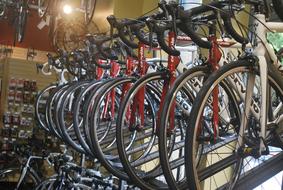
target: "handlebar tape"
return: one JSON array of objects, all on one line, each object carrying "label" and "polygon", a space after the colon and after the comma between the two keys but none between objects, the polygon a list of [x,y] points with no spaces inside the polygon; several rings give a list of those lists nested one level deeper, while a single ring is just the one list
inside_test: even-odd
[{"label": "handlebar tape", "polygon": [[138,56],[136,54],[131,48],[127,46],[123,46],[123,47],[125,50],[127,54],[128,55],[136,59],[138,59]]},{"label": "handlebar tape", "polygon": [[221,17],[224,23],[224,28],[226,31],[227,32],[238,42],[242,44],[247,44],[249,42],[248,38],[246,38],[238,34],[236,30],[234,28],[232,24],[231,17],[228,12],[224,12],[226,13],[221,13]]},{"label": "handlebar tape", "polygon": [[186,11],[179,9],[179,16],[182,22],[178,24],[178,26],[182,32],[183,32],[192,39],[192,41],[198,45],[199,47],[209,49],[211,48],[211,43],[208,41],[204,40],[193,30],[193,26],[191,18],[192,18],[192,16],[200,14],[206,12],[211,11],[216,9],[214,8],[221,8],[225,6],[224,3],[226,2],[213,2],[209,4],[197,7],[191,9]]},{"label": "handlebar tape", "polygon": [[138,48],[138,44],[134,43],[134,42],[129,40],[126,36],[126,34],[124,30],[124,28],[120,28],[119,30],[118,28],[118,33],[121,40],[128,46],[134,49],[137,49]]},{"label": "handlebar tape", "polygon": [[219,1],[215,2],[212,2],[206,5],[204,5],[192,8],[193,9],[191,9],[183,12],[187,12],[184,14],[196,15],[206,12],[214,10],[216,10],[216,8],[220,9],[229,3],[229,1]]},{"label": "handlebar tape", "polygon": [[140,23],[142,24],[132,25],[130,26],[132,31],[134,31],[134,33],[140,42],[144,44],[149,46],[156,47],[158,46],[158,43],[152,42],[151,42],[145,38],[143,34],[141,33],[141,29],[146,26],[145,25],[144,23]]},{"label": "handlebar tape", "polygon": [[130,20],[124,21],[119,23],[114,15],[111,15],[107,17],[107,20],[111,26],[116,28],[118,30],[118,34],[121,40],[128,46],[134,49],[136,49],[138,48],[138,44],[135,43],[126,38],[127,34],[125,32],[125,26],[138,23],[138,21],[134,21]]},{"label": "handlebar tape", "polygon": [[98,51],[103,58],[106,59],[116,60],[117,58],[117,56],[107,52],[108,50],[112,50],[108,47],[104,48],[103,46],[103,42],[104,43],[108,41],[112,40],[112,39],[117,37],[117,35],[113,35],[113,38],[112,36],[110,37],[111,36],[106,36],[100,39],[94,39],[96,38],[89,39],[92,44],[93,42],[96,46]]},{"label": "handlebar tape", "polygon": [[166,29],[167,31],[168,27],[169,26],[155,26],[155,32],[157,35],[157,39],[160,46],[167,54],[174,56],[179,56],[180,54],[181,53],[177,50],[173,49],[167,45],[164,38],[164,33]]},{"label": "handlebar tape", "polygon": [[111,52],[107,52],[107,51],[111,51],[112,50],[108,47],[103,48],[102,46],[97,46],[97,49],[99,53],[104,59],[116,60],[119,58],[115,55],[111,54]]},{"label": "handlebar tape", "polygon": [[191,38],[191,40],[199,46],[199,47],[209,49],[212,47],[211,43],[208,41],[203,40],[193,29],[193,26],[191,21],[188,21],[188,19],[184,20],[182,20],[183,25],[178,25],[179,29],[184,33]]}]

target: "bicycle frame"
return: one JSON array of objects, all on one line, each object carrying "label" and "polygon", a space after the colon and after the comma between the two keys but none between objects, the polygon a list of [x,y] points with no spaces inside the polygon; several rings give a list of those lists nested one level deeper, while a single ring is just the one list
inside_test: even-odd
[{"label": "bicycle frame", "polygon": [[[165,80],[164,83],[162,90],[161,97],[160,106],[158,111],[157,126],[157,131],[160,126],[159,123],[160,123],[161,111],[163,108],[165,97],[169,88],[174,82],[176,78],[176,69],[178,65],[180,62],[180,58],[176,56],[169,55],[168,57],[168,61],[167,70],[168,68],[169,81]],[[174,113],[176,101],[173,102],[173,107],[170,108],[169,121],[173,121],[169,123],[171,124],[170,125],[168,131],[168,133],[172,133],[175,127],[173,122],[174,120],[175,113]],[[171,48],[174,47],[176,38],[176,34],[174,32],[170,31],[168,35],[168,39],[169,45]]]},{"label": "bicycle frame", "polygon": [[[126,76],[131,76],[134,69],[134,61],[135,61],[132,57],[128,56],[126,60],[126,70],[125,72]],[[130,88],[130,84],[128,83],[127,83],[123,85],[122,89],[121,100],[124,98],[125,94]],[[129,117],[128,115],[127,117]]]},{"label": "bicycle frame", "polygon": [[[134,128],[133,126],[134,122],[135,124],[136,118],[135,114],[137,110],[140,117],[140,126],[137,127],[139,128],[143,128],[144,124],[144,105],[145,91],[145,87],[142,87],[137,93],[134,98],[134,101],[132,109],[128,115],[130,115],[130,126]],[[147,63],[146,65],[144,51],[146,47],[144,43],[139,42],[138,47],[138,73],[140,77],[144,76],[145,75],[148,68]]]},{"label": "bicycle frame", "polygon": [[[209,61],[208,59],[209,64],[211,64],[213,71],[217,71],[219,68],[219,62],[222,56],[222,54],[219,49],[217,45],[217,42],[216,31],[214,31],[213,34],[210,35],[209,40],[212,44],[212,48],[210,49],[209,56]],[[217,137],[218,139],[219,130],[218,126],[219,122],[219,118],[218,111],[219,110],[218,106],[219,102],[218,95],[219,90],[216,86],[213,90],[213,99],[212,101],[213,113],[217,113],[218,114],[213,114],[213,125],[214,135],[214,139],[215,141]]]},{"label": "bicycle frame", "polygon": [[17,183],[16,189],[19,189],[27,173],[30,169],[31,165],[30,167],[30,162],[34,159],[44,159],[43,157],[37,156],[30,156],[26,162],[24,167],[22,168],[21,173],[21,174]]},{"label": "bicycle frame", "polygon": [[[115,109],[115,89],[112,89],[110,93],[106,96],[106,99],[105,104],[103,109],[102,118],[106,119],[107,113],[107,106],[108,108],[110,97],[111,99],[111,119],[114,119]],[[120,67],[116,61],[111,60],[111,65],[110,76],[114,78],[117,77],[118,74],[120,70]]]},{"label": "bicycle frame", "polygon": [[[267,40],[266,35],[268,31],[268,27],[271,31],[283,32],[283,23],[271,22],[266,22],[265,14],[256,14],[255,17],[256,19],[254,23],[255,28],[256,40],[256,46],[254,50],[254,54],[258,57],[259,62],[260,80],[261,87],[260,91],[262,96],[261,99],[259,118],[261,118],[260,123],[261,132],[260,133],[260,144],[259,155],[267,149],[264,143],[264,139],[266,138],[267,111],[268,81],[268,64],[266,54],[268,54],[274,65],[278,68],[281,66],[274,51],[272,47],[268,44]],[[247,90],[245,100],[245,111],[246,115],[249,115],[251,111],[251,106],[252,98],[251,94],[252,94],[253,87],[255,83],[255,75],[249,75],[248,78]],[[242,119],[242,123],[241,123],[239,144],[242,144],[243,138],[242,138],[248,122],[246,117],[243,114]]]},{"label": "bicycle frame", "polygon": [[[101,67],[97,67],[96,70],[96,80],[98,80],[102,79],[104,72],[104,71]],[[98,60],[98,64],[103,64],[104,61],[100,59]]]}]

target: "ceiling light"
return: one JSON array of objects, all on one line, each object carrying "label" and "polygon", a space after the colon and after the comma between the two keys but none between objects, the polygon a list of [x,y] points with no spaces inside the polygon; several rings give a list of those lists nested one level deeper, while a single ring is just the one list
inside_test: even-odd
[{"label": "ceiling light", "polygon": [[66,4],[63,6],[63,10],[65,14],[71,14],[73,10],[73,9],[70,5]]}]

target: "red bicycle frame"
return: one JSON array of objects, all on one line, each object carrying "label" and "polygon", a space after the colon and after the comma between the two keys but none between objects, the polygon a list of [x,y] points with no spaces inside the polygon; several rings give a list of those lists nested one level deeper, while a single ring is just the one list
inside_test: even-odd
[{"label": "red bicycle frame", "polygon": [[[133,100],[133,103],[130,116],[130,127],[136,129],[142,129],[144,125],[144,107],[145,91],[145,87],[141,87],[135,96]],[[146,63],[145,58],[144,51],[146,47],[144,43],[139,42],[138,49],[138,72],[140,76],[141,77],[145,75],[147,71],[148,67],[148,66]],[[140,125],[136,126],[133,126],[136,121],[136,117],[135,114],[137,110],[140,117]]]},{"label": "red bicycle frame", "polygon": [[[209,62],[211,64],[213,72],[219,69],[219,64],[218,64],[222,56],[222,54],[218,47],[217,39],[216,35],[211,35],[209,38],[210,43],[211,41],[212,47],[210,50],[208,63]],[[219,100],[218,96],[219,90],[218,86],[213,89],[212,95],[213,94],[212,106],[213,114],[213,126],[214,136],[214,140],[216,140],[219,134],[219,126],[218,128],[219,122],[219,116],[218,114],[219,110],[218,106]]]},{"label": "red bicycle frame", "polygon": [[[157,127],[157,131],[159,129],[160,125],[159,125],[161,117],[161,111],[163,108],[164,101],[167,91],[168,93],[169,88],[174,82],[176,79],[176,69],[180,61],[180,58],[177,56],[168,55],[168,63],[167,67],[169,76],[169,80],[164,80],[164,84],[162,90],[160,105],[158,113]],[[174,101],[171,108],[170,107],[169,122],[169,128],[167,131],[167,133],[171,133],[173,132],[175,127],[174,125],[175,113],[174,114],[176,102]],[[176,39],[176,34],[173,32],[169,32],[168,37],[169,46],[172,48],[174,48]]]},{"label": "red bicycle frame", "polygon": [[[102,79],[103,74],[104,72],[102,68],[101,67],[97,67],[96,70],[96,79],[98,80]],[[103,60],[99,59],[98,62],[98,64],[103,64]]]},{"label": "red bicycle frame", "polygon": [[[111,99],[111,119],[113,119],[115,112],[115,89],[113,89],[110,91],[111,92],[107,94],[105,104],[103,109],[103,113],[102,117],[105,118],[106,118],[108,109],[106,108],[108,108],[110,97]],[[114,78],[118,75],[120,68],[119,64],[116,61],[112,60],[111,59],[111,64],[110,75],[113,79]]]},{"label": "red bicycle frame", "polygon": [[[222,56],[222,54],[218,46],[218,43],[217,38],[215,34],[211,34],[209,37],[209,41],[211,42],[212,46],[209,51],[209,58],[208,62],[211,66],[213,71],[215,71],[219,69],[219,62]],[[218,116],[219,108],[219,97],[218,99],[219,88],[217,87],[215,87],[212,92],[212,103],[213,119],[212,123],[213,123],[214,141],[218,138],[219,132],[219,126],[218,128],[219,122],[219,114]],[[202,133],[201,132],[201,123],[198,127],[198,134]]]}]

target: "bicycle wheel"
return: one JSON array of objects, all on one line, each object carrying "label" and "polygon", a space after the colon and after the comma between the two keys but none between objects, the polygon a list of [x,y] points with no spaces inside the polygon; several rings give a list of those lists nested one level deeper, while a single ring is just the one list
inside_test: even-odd
[{"label": "bicycle wheel", "polygon": [[63,93],[60,94],[60,98],[58,98],[54,104],[55,104],[54,117],[55,125],[60,129],[64,142],[68,144],[72,147],[78,152],[85,154],[86,153],[82,146],[80,144],[73,126],[73,108],[74,104],[73,104],[76,98],[76,94],[78,93],[86,87],[89,83],[89,81],[79,81],[70,86],[65,89]]},{"label": "bicycle wheel", "polygon": [[[188,185],[192,189],[232,189],[239,186],[236,185],[238,180],[246,177],[247,173],[252,172],[253,169],[260,168],[263,163],[274,155],[282,150],[273,151],[257,158],[256,155],[252,155],[252,151],[245,151],[249,148],[254,147],[249,150],[254,150],[258,143],[260,129],[257,121],[260,111],[258,105],[260,105],[260,91],[258,69],[254,60],[249,58],[237,61],[227,64],[211,75],[207,80],[196,98],[192,108],[189,123],[190,127],[186,128],[185,151],[185,166]],[[276,74],[275,70],[271,65],[269,72],[269,78],[268,83],[278,97],[282,99],[283,87],[282,81]],[[245,101],[247,85],[250,76],[255,75],[255,84],[252,89],[253,93],[251,96],[253,100],[251,105],[252,115],[246,115],[245,110]],[[249,125],[242,135],[239,132],[243,117],[247,118]],[[214,97],[218,97],[219,104],[218,113],[213,112],[211,102]],[[214,127],[215,123],[213,118],[215,115],[219,117],[218,127],[219,133],[217,134]],[[275,139],[273,134],[269,129],[270,133],[264,141],[268,144],[271,139]],[[237,113],[234,108],[241,107],[242,119]],[[218,96],[215,96],[215,89],[218,88]],[[239,105],[232,105],[236,103],[237,101]]]},{"label": "bicycle wheel", "polygon": [[27,2],[23,1],[18,2],[17,9],[18,7],[18,12],[16,26],[16,37],[17,41],[21,43],[23,41],[25,33],[26,27],[27,18],[28,14],[28,7]]},{"label": "bicycle wheel", "polygon": [[85,6],[85,21],[87,25],[91,22],[93,17],[96,5],[97,0],[84,0]]},{"label": "bicycle wheel", "polygon": [[13,180],[21,174],[21,171],[19,167],[15,168],[14,166],[13,168],[9,168],[1,170],[0,173],[0,181],[7,184],[10,190],[11,189],[19,189],[24,190],[33,189],[39,184],[41,180],[37,173],[35,172],[33,168],[29,168],[29,169],[24,177],[21,182],[22,183],[13,182]]},{"label": "bicycle wheel", "polygon": [[57,48],[66,50],[67,51],[72,51],[76,49],[80,49],[84,48],[85,45],[83,41],[87,33],[86,27],[85,27],[84,23],[71,23],[59,22],[56,27],[56,30],[53,37],[57,39],[53,39],[54,43],[53,45]]},{"label": "bicycle wheel", "polygon": [[88,126],[84,125],[83,117],[84,115],[82,111],[81,111],[84,104],[91,92],[96,91],[98,87],[103,81],[103,80],[100,81],[96,81],[92,82],[87,86],[86,86],[84,90],[77,94],[74,104],[73,111],[73,126],[79,142],[84,149],[88,155],[94,158],[95,157],[93,153],[90,149],[87,140],[86,135],[88,134],[85,132],[89,130],[85,128]]},{"label": "bicycle wheel", "polygon": [[[129,180],[128,176],[124,171],[118,155],[116,149],[117,149],[115,131],[116,133],[116,129],[115,122],[117,118],[117,113],[120,101],[122,91],[121,90],[123,85],[129,85],[135,81],[135,78],[117,78],[102,85],[91,97],[84,112],[85,114],[84,116],[90,119],[86,119],[89,130],[90,138],[91,142],[90,147],[96,156],[99,161],[109,172],[123,180]],[[115,91],[115,95],[112,98],[111,93]]]},{"label": "bicycle wheel", "polygon": [[59,86],[53,90],[49,97],[48,98],[46,103],[45,112],[45,118],[47,126],[50,132],[51,133],[60,139],[62,139],[62,133],[55,123],[54,118],[54,114],[56,98],[57,100],[60,96],[60,94],[64,92],[64,88],[65,90],[70,84],[65,84],[60,86]]},{"label": "bicycle wheel", "polygon": [[[92,147],[92,138],[93,138],[90,134],[90,120],[91,122],[90,114],[93,109],[93,104],[94,100],[96,100],[98,101],[96,97],[98,95],[97,92],[105,85],[113,80],[114,79],[105,79],[105,80],[98,81],[100,82],[95,87],[87,92],[85,100],[84,99],[83,104],[81,103],[80,107],[82,114],[81,112],[81,117],[83,129],[83,133],[85,137],[85,139],[84,139],[87,144],[87,146],[93,155],[95,155],[96,154]],[[100,132],[104,133],[102,134],[109,132],[106,130],[104,130]]]},{"label": "bicycle wheel", "polygon": [[[157,126],[156,119],[160,104],[160,99],[161,93],[159,89],[162,89],[164,81],[168,81],[168,78],[164,72],[158,72],[156,73],[148,74],[137,81],[134,85],[127,93],[120,106],[118,116],[116,133],[118,153],[119,153],[120,159],[127,173],[135,184],[142,189],[169,189],[164,179],[163,172],[160,166],[158,147]],[[171,136],[171,140],[169,144],[172,146],[175,138],[181,134],[177,133]],[[133,142],[128,139],[130,138],[134,138]]]},{"label": "bicycle wheel", "polygon": [[53,84],[49,86],[48,86],[40,92],[37,96],[35,103],[35,118],[38,123],[40,128],[44,129],[45,131],[49,132],[49,128],[47,126],[45,118],[45,108],[44,110],[47,100],[47,99],[52,91],[54,89],[58,86],[54,84]]},{"label": "bicycle wheel", "polygon": [[[205,66],[198,66],[184,72],[180,77],[178,77],[166,95],[162,109],[161,115],[160,126],[158,132],[159,155],[162,168],[166,181],[170,189],[186,189],[185,171],[184,160],[184,150],[185,130],[188,126],[187,118],[189,117],[190,111],[194,100],[197,93],[202,86],[204,81],[210,73],[209,67]],[[169,147],[171,139],[174,139],[174,142]],[[180,134],[174,138],[178,132]],[[175,114],[172,116],[171,114]]]}]

